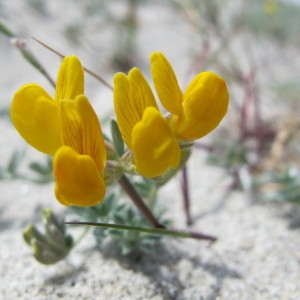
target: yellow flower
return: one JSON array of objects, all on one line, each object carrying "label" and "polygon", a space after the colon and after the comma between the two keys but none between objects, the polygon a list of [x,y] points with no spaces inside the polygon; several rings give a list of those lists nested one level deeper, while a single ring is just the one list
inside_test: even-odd
[{"label": "yellow flower", "polygon": [[151,178],[162,175],[170,167],[177,168],[180,160],[180,148],[170,127],[165,119],[159,111],[154,97],[150,87],[139,69],[133,68],[127,76],[123,73],[117,73],[114,77],[114,105],[118,123],[122,137],[129,149],[131,149],[134,155],[134,161],[136,169],[141,175]]},{"label": "yellow flower", "polygon": [[32,146],[38,150],[49,155],[53,155],[62,144],[61,137],[61,129],[58,104],[61,99],[75,99],[76,96],[84,93],[84,77],[82,65],[76,56],[65,57],[61,65],[58,73],[56,89],[54,99],[40,86],[33,83],[22,86],[15,94],[12,103],[10,111],[12,121],[19,134]]},{"label": "yellow flower", "polygon": [[279,5],[278,1],[272,0],[266,0],[268,1],[264,1],[263,6],[263,12],[268,15],[274,15],[278,13],[279,9]]},{"label": "yellow flower", "polygon": [[105,143],[99,121],[93,109],[88,100],[85,96],[81,95],[74,100],[61,100],[60,107],[63,146],[56,152],[53,163],[54,169],[54,175],[56,179],[55,193],[58,200],[64,205],[89,206],[95,205],[104,199],[106,189],[103,174],[106,161]]},{"label": "yellow flower", "polygon": [[14,96],[11,108],[11,116],[13,123],[20,134],[28,143],[38,150],[50,155],[54,155],[53,163],[54,175],[56,180],[55,193],[58,200],[65,205],[88,206],[95,205],[104,199],[106,189],[103,174],[106,162],[106,155],[104,139],[98,118],[87,98],[83,95],[84,89],[84,75],[82,65],[75,55],[64,59],[59,70],[54,100],[53,100],[43,88],[36,84],[27,84],[20,88]]},{"label": "yellow flower", "polygon": [[217,127],[227,111],[229,100],[229,94],[224,80],[217,75],[211,72],[203,72],[198,74],[191,82],[183,94],[180,88],[175,74],[170,64],[163,54],[159,52],[154,52],[151,56],[151,69],[154,85],[160,100],[165,109],[171,113],[168,122],[178,138],[186,141],[190,141],[198,139],[204,136]]}]

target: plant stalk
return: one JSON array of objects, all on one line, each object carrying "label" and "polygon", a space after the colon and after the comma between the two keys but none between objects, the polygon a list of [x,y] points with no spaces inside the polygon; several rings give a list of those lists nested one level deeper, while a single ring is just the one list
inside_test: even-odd
[{"label": "plant stalk", "polygon": [[137,192],[134,187],[124,174],[118,182],[131,199],[139,210],[150,223],[154,228],[138,227],[113,224],[98,223],[86,222],[67,222],[64,224],[71,224],[84,225],[97,226],[111,228],[127,230],[132,230],[151,233],[153,234],[168,235],[185,238],[192,238],[196,239],[207,240],[213,243],[218,239],[214,236],[192,231],[185,231],[174,229],[168,229],[157,221],[150,210],[145,204],[140,196]]},{"label": "plant stalk", "polygon": [[184,209],[186,217],[186,224],[189,226],[193,224],[193,222],[190,210],[190,197],[189,193],[188,178],[187,167],[188,166],[184,165],[181,172],[182,172],[182,179],[181,183],[183,196],[184,204]]},{"label": "plant stalk", "polygon": [[128,195],[135,205],[144,216],[150,223],[153,227],[158,228],[164,228],[166,227],[159,223],[150,210],[146,205],[134,187],[125,175],[124,175],[119,179],[119,183],[123,189]]},{"label": "plant stalk", "polygon": [[159,228],[143,227],[139,227],[123,225],[114,224],[106,223],[84,222],[64,222],[65,224],[70,225],[77,225],[92,226],[108,228],[114,229],[143,232],[150,234],[164,235],[182,238],[191,238],[201,240],[207,240],[211,242],[209,243],[214,243],[217,239],[217,238],[213,236],[200,233],[191,231],[180,230],[174,229]]},{"label": "plant stalk", "polygon": [[[86,72],[95,78],[111,90],[113,90],[113,89],[112,85],[111,85],[103,79],[103,78],[92,71],[84,67],[83,68],[85,72]],[[36,41],[38,43],[44,47],[57,55],[63,59],[66,56],[55,50],[46,44],[37,39],[33,37],[31,38]]]}]

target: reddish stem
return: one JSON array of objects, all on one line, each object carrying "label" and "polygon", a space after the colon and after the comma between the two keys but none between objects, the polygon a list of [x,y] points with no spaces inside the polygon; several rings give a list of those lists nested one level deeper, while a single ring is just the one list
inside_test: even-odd
[{"label": "reddish stem", "polygon": [[154,228],[165,228],[165,226],[164,226],[158,222],[158,221],[154,216],[151,211],[146,205],[143,201],[140,196],[137,192],[134,187],[125,175],[124,175],[120,178],[119,183],[125,192],[129,195],[130,199],[134,202],[135,205]]}]

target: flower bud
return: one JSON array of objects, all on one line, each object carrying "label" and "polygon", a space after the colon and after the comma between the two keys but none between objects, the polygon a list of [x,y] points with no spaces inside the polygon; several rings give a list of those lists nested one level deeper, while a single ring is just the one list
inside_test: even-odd
[{"label": "flower bud", "polygon": [[73,241],[72,237],[65,232],[65,226],[63,222],[59,221],[50,209],[44,209],[42,212],[42,217],[44,225],[45,231],[46,232],[42,233],[37,229],[35,225],[31,224],[24,230],[23,236],[26,242],[33,250],[33,254],[37,261],[41,262],[40,263],[48,265],[53,264],[65,258],[69,253],[73,245]]}]

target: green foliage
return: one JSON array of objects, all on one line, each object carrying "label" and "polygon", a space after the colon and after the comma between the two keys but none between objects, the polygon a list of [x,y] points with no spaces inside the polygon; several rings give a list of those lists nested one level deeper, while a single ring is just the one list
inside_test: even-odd
[{"label": "green foliage", "polygon": [[[111,223],[121,225],[140,227],[149,227],[149,223],[144,218],[137,209],[134,208],[131,203],[123,202],[119,191],[115,189],[111,189],[107,194],[103,202],[96,206],[92,207],[72,207],[72,210],[81,217],[81,221],[92,222]],[[98,244],[102,244],[105,239],[109,238],[116,241],[117,247],[123,256],[137,249],[146,252],[151,251],[156,243],[160,241],[161,236],[152,234],[135,231],[130,231],[113,229],[101,227],[94,227],[93,234]],[[159,219],[162,224],[166,225],[170,222],[163,218],[163,215],[165,211],[157,202],[153,201],[148,204],[154,215]],[[153,189],[149,180],[149,184],[148,186],[146,180],[144,184],[138,184],[138,191],[144,191]]]},{"label": "green foliage", "polygon": [[46,156],[46,162],[43,163],[39,162],[31,162],[29,165],[29,169],[36,175],[30,175],[26,173],[21,172],[20,169],[21,165],[24,160],[25,152],[22,148],[22,150],[18,149],[13,152],[10,158],[5,166],[0,166],[0,180],[9,179],[23,179],[37,183],[42,184],[47,183],[53,181],[52,160],[50,157]]},{"label": "green foliage", "polygon": [[15,34],[2,22],[0,22],[0,32],[6,36],[10,38],[16,37],[15,36]]},{"label": "green foliage", "polygon": [[24,239],[28,245],[32,248],[34,257],[38,261],[43,264],[49,265],[54,264],[63,259],[68,255],[73,246],[73,239],[71,235],[67,234],[64,222],[58,219],[50,209],[44,209],[42,212],[42,219],[44,226],[44,232],[39,231],[35,225],[31,224],[26,228],[23,234]]},{"label": "green foliage", "polygon": [[[299,16],[300,10],[300,6],[289,3],[284,3],[283,1],[257,0],[249,2],[248,9],[245,11],[244,22],[241,24],[245,27],[251,30],[256,34],[263,36],[270,36],[277,40],[281,42],[290,43],[300,43],[299,34],[300,20]],[[268,5],[270,8],[268,10]],[[269,6],[274,6],[272,8]]]},{"label": "green foliage", "polygon": [[158,183],[154,181],[143,177],[137,178],[133,177],[133,179],[132,180],[137,191],[141,196],[142,197],[148,200],[149,203],[153,203],[157,198],[157,194],[159,186],[159,184]]},{"label": "green foliage", "polygon": [[291,101],[292,106],[293,105],[299,105],[299,97],[300,93],[299,78],[294,78],[296,79],[291,79],[277,83],[273,88],[275,93],[277,97],[281,102],[283,99]]},{"label": "green foliage", "polygon": [[18,177],[18,169],[21,161],[24,155],[24,151],[18,150],[17,150],[12,153],[11,157],[6,165],[7,166],[0,166],[0,179],[5,179]]},{"label": "green foliage", "polygon": [[29,6],[36,10],[36,12],[37,12],[43,15],[47,16],[48,14],[47,5],[47,1],[43,0],[26,0]]},{"label": "green foliage", "polygon": [[288,202],[300,205],[300,171],[294,167],[289,166],[284,169],[278,172],[274,171],[267,172],[257,177],[255,181],[257,187],[261,192],[262,198],[269,201],[282,202]]},{"label": "green foliage", "polygon": [[211,145],[215,150],[210,152],[207,158],[207,162],[212,165],[215,165],[227,169],[234,170],[243,164],[247,163],[247,149],[242,145],[238,143],[231,140],[224,141],[216,141]]},{"label": "green foliage", "polygon": [[32,162],[29,164],[29,168],[37,174],[37,178],[32,180],[37,182],[38,183],[45,183],[53,181],[53,177],[52,158],[48,156],[46,158],[46,162],[44,163],[36,162]]},{"label": "green foliage", "polygon": [[125,145],[120,132],[119,127],[116,121],[112,119],[111,122],[111,133],[113,141],[113,144],[115,148],[116,152],[120,158],[124,153],[125,151]]}]

